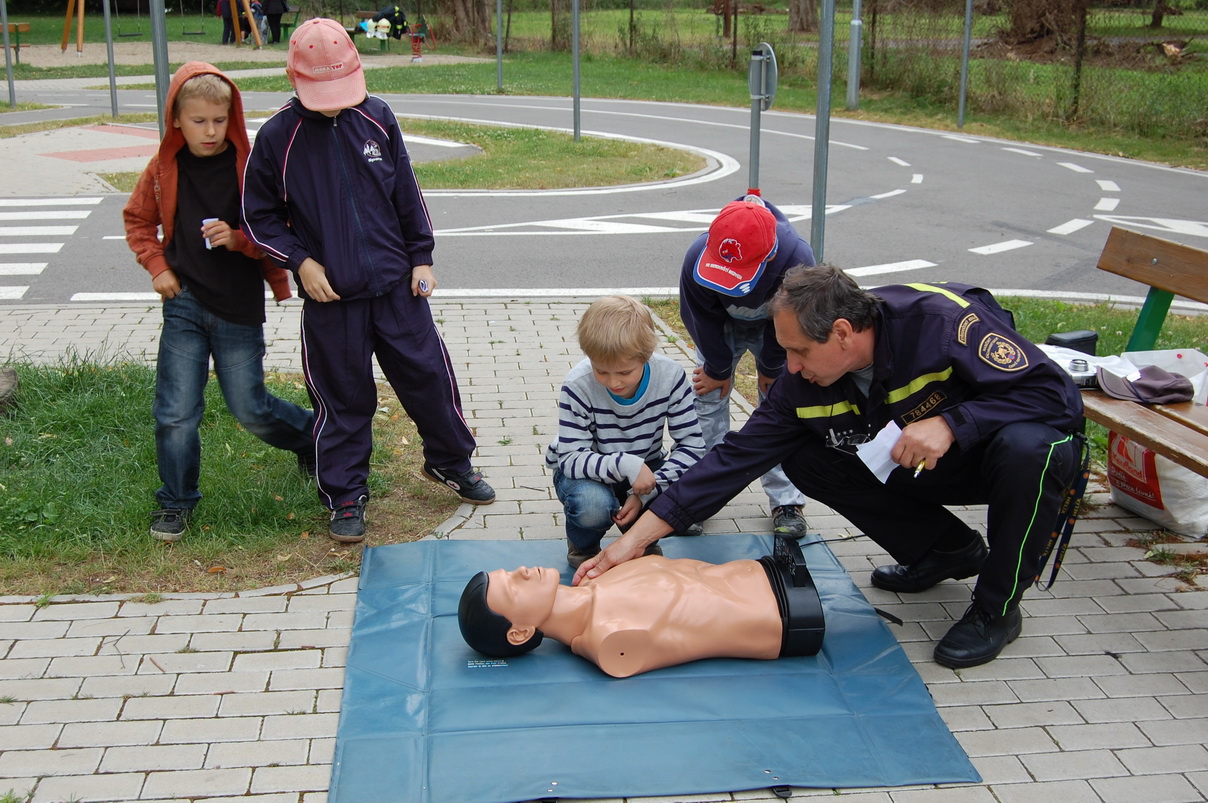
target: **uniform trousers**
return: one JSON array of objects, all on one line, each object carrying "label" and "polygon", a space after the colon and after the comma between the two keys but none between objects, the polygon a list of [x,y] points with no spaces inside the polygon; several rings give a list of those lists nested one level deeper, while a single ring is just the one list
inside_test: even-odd
[{"label": "uniform trousers", "polygon": [[1036,578],[1041,554],[1053,531],[1064,492],[1079,469],[1080,445],[1074,436],[1044,424],[1024,422],[1006,425],[981,445],[966,452],[954,444],[932,470],[925,470],[915,479],[913,469],[898,467],[882,485],[854,453],[814,442],[798,449],[782,464],[789,478],[806,494],[830,506],[887,551],[897,563],[909,565],[922,558],[942,536],[964,532],[980,537],[944,505],[986,504],[989,555],[974,587],[974,599],[988,611],[999,616],[1013,608]]},{"label": "uniform trousers", "polygon": [[315,414],[316,478],[319,497],[330,509],[366,494],[372,446],[371,424],[379,405],[372,361],[374,357],[420,434],[425,465],[460,472],[468,472],[476,441],[462,414],[459,390],[449,355],[433,321],[427,299],[412,295],[409,281],[402,281],[386,294],[374,298],[319,302],[309,299],[304,304],[301,324],[303,369]]}]

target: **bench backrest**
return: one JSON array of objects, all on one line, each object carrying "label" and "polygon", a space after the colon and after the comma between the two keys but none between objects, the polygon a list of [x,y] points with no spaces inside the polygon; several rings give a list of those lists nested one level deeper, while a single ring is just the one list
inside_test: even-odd
[{"label": "bench backrest", "polygon": [[1153,349],[1174,295],[1178,295],[1198,302],[1208,302],[1208,251],[1113,226],[1097,264],[1099,268],[1151,286],[1126,349],[1130,351]]}]

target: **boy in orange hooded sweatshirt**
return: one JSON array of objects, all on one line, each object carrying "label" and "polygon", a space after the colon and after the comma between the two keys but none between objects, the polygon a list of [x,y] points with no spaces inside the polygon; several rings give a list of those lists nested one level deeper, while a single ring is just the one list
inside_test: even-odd
[{"label": "boy in orange hooded sweatshirt", "polygon": [[157,459],[162,486],[155,492],[159,508],[152,512],[151,536],[164,541],[179,540],[198,501],[201,447],[199,429],[211,359],[228,408],[244,428],[272,446],[295,453],[301,470],[313,473],[313,413],[269,394],[263,380],[264,280],[269,283],[278,301],[291,297],[287,271],[268,262],[238,227],[242,176],[250,149],[239,90],[220,70],[205,62],[188,62],[174,73],[165,104],[172,122],[123,211],[128,244],[152,279],[152,286],[163,300],[163,319],[158,356],[155,404]]}]

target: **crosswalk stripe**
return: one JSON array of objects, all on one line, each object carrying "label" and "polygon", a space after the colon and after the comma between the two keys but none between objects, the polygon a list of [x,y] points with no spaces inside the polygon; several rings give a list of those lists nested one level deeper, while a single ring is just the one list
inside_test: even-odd
[{"label": "crosswalk stripe", "polygon": [[47,267],[48,263],[44,262],[24,262],[22,263],[0,263],[0,275],[38,275]]},{"label": "crosswalk stripe", "polygon": [[57,254],[62,248],[64,243],[42,243],[20,244],[10,244],[0,243],[0,255],[7,254]]},{"label": "crosswalk stripe", "polygon": [[0,198],[0,207],[45,206],[51,206],[60,205],[64,206],[85,205],[95,205],[100,203],[103,199],[99,197],[70,197],[66,198]]},{"label": "crosswalk stripe", "polygon": [[16,226],[8,227],[0,227],[0,236],[26,237],[31,236],[69,236],[75,233],[79,227],[75,226]]},{"label": "crosswalk stripe", "polygon": [[40,210],[36,211],[8,212],[0,212],[0,221],[35,220],[82,220],[90,216],[91,210],[84,211],[70,210]]}]

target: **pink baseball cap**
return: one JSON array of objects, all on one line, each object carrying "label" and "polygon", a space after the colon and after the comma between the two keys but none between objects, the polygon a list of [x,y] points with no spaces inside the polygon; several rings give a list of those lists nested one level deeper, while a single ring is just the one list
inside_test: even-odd
[{"label": "pink baseball cap", "polygon": [[300,24],[290,39],[286,71],[303,105],[315,111],[334,111],[356,105],[366,98],[367,91],[362,65],[357,48],[342,25],[334,20],[315,17]]},{"label": "pink baseball cap", "polygon": [[775,216],[760,203],[742,200],[729,203],[721,211],[710,226],[706,243],[693,271],[698,284],[726,295],[737,297],[749,294],[762,273],[768,259],[772,258],[777,246],[777,222]]}]

